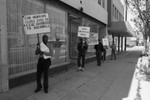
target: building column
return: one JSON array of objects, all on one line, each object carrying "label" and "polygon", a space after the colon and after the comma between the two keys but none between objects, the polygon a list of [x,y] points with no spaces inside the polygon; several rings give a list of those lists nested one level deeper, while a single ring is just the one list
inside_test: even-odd
[{"label": "building column", "polygon": [[112,39],[114,42],[114,33],[112,33]]},{"label": "building column", "polygon": [[121,36],[121,51],[123,51],[123,36]]},{"label": "building column", "polygon": [[124,51],[126,51],[126,47],[127,37],[125,37],[124,47]]},{"label": "building column", "polygon": [[118,35],[118,52],[120,52],[120,35]]},{"label": "building column", "polygon": [[8,91],[9,87],[8,82],[9,78],[8,80],[8,42],[7,38],[8,40],[7,33],[7,19],[6,0],[0,0],[0,92],[3,92]]}]

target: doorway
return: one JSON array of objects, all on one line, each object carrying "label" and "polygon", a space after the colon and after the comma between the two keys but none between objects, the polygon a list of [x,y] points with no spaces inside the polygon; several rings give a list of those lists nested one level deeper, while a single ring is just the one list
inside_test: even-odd
[{"label": "doorway", "polygon": [[69,58],[77,58],[77,53],[78,53],[77,49],[77,45],[79,40],[77,36],[78,32],[78,26],[82,25],[81,24],[81,18],[74,16],[69,15],[68,18],[68,25],[69,39]]}]

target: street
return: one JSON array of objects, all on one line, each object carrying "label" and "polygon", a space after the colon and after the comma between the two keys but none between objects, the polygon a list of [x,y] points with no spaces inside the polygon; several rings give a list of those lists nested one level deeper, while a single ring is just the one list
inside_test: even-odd
[{"label": "street", "polygon": [[84,72],[77,72],[76,69],[71,69],[61,74],[57,75],[53,77],[49,77],[49,91],[46,95],[43,90],[43,89],[39,92],[35,94],[34,90],[36,87],[36,83],[34,82],[21,86],[12,89],[8,92],[0,93],[0,100],[121,100],[124,98],[128,97],[128,93],[130,92],[130,88],[134,71],[135,71],[135,65],[143,49],[143,47],[139,46],[134,46],[136,47],[128,48],[126,52],[124,52],[117,54],[117,60],[109,60],[109,58],[107,58],[106,62],[102,63],[102,66],[100,67],[97,66],[95,61],[91,63],[86,64]]}]

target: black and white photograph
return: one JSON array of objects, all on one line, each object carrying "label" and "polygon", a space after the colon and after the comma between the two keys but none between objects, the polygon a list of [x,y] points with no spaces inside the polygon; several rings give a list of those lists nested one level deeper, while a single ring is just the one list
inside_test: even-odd
[{"label": "black and white photograph", "polygon": [[150,100],[150,21],[150,0],[0,0],[0,100]]}]

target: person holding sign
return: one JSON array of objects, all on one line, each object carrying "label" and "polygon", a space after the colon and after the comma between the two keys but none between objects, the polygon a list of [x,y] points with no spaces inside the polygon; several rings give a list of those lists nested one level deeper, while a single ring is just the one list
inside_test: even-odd
[{"label": "person holding sign", "polygon": [[[85,55],[88,48],[88,46],[85,40],[82,39],[84,38],[80,38],[80,41],[77,46],[78,54],[77,62],[78,66],[78,71],[83,71],[84,70],[85,60]],[[82,60],[82,65],[81,62],[81,58]]]},{"label": "person holding sign", "polygon": [[48,94],[48,71],[51,64],[51,58],[53,55],[53,48],[51,44],[48,44],[48,36],[46,35],[45,34],[42,38],[42,42],[40,43],[38,42],[36,51],[35,52],[36,55],[39,55],[39,59],[38,61],[37,68],[36,77],[37,87],[34,92],[36,93],[40,91],[42,87],[41,80],[42,72],[44,75],[43,87],[46,94],[47,92]]},{"label": "person holding sign", "polygon": [[101,42],[103,41],[99,40],[99,44],[96,44],[94,47],[95,51],[96,49],[96,53],[97,65],[100,66],[101,66],[101,61],[102,55],[103,49],[104,51],[103,44]]}]

